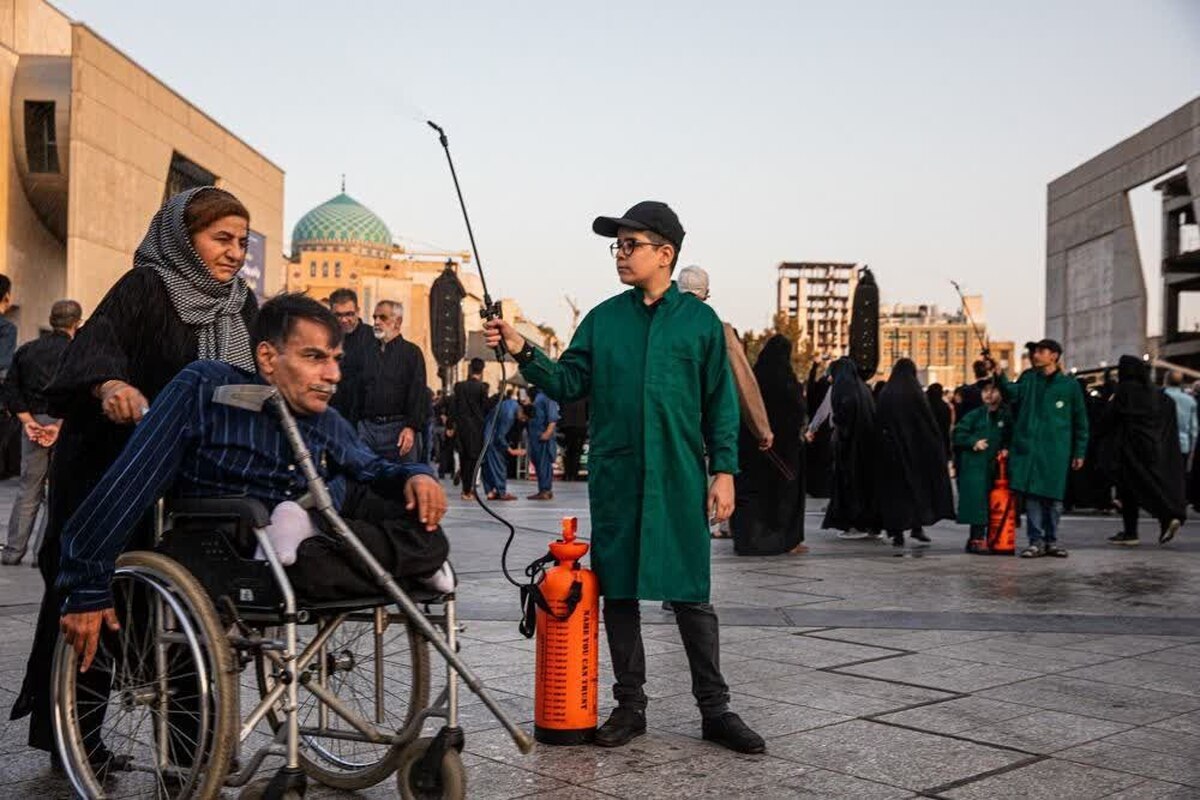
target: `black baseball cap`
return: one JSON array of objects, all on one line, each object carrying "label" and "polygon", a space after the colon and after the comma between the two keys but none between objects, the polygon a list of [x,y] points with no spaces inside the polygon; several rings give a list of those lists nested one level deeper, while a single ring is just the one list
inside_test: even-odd
[{"label": "black baseball cap", "polygon": [[1047,338],[1037,341],[1030,341],[1025,344],[1026,349],[1031,352],[1038,349],[1047,349],[1061,356],[1063,352],[1063,348],[1061,344],[1055,340]]},{"label": "black baseball cap", "polygon": [[638,231],[650,231],[664,238],[674,246],[677,253],[681,248],[685,232],[676,214],[667,204],[657,201],[643,201],[634,205],[622,217],[597,217],[593,223],[593,231],[600,236],[615,238],[621,228]]}]

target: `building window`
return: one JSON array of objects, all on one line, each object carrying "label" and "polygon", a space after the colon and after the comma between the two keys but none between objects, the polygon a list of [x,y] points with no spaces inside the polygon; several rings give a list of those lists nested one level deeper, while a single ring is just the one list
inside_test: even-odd
[{"label": "building window", "polygon": [[327,261],[322,263],[322,278],[329,278],[329,265]]},{"label": "building window", "polygon": [[342,274],[342,266],[340,262],[335,262],[334,271],[334,276],[337,278],[341,278]]},{"label": "building window", "polygon": [[25,103],[25,135],[27,160],[29,171],[33,173],[59,173],[60,169],[57,146],[55,111],[55,103],[51,101],[27,101]]},{"label": "building window", "polygon": [[317,274],[317,265],[315,260],[310,262],[310,277],[316,278]]},{"label": "building window", "polygon": [[168,172],[163,202],[178,193],[192,188],[215,185],[217,176],[177,152],[173,152]]}]

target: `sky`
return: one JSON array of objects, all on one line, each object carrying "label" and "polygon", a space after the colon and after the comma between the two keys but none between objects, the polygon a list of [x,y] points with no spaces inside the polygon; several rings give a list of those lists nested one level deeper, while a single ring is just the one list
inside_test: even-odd
[{"label": "sky", "polygon": [[463,250],[468,242],[442,150],[422,119],[435,119],[447,129],[491,293],[517,299],[530,318],[569,330],[568,294],[586,309],[621,289],[605,241],[590,232],[594,216],[619,214],[642,198],[667,201],[688,231],[679,263],[706,267],[719,314],[739,328],[766,328],[774,312],[776,267],[780,261],[847,261],[871,265],[885,301],[958,307],[950,279],[985,297],[991,337],[1024,341],[1043,329],[1046,183],[1200,95],[1200,3],[1193,0],[1096,0],[781,2],[406,2],[362,0],[351,2],[56,0],[57,7],[87,25],[286,170],[285,237],[304,212],[337,194],[345,172],[348,193],[377,213],[398,238]]}]

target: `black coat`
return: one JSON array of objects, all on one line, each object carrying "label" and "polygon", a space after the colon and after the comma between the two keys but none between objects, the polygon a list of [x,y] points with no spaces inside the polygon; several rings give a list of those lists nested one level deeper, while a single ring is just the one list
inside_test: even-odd
[{"label": "black coat", "polygon": [[450,404],[449,416],[453,424],[458,447],[461,455],[473,463],[477,460],[483,448],[484,423],[488,401],[488,387],[484,382],[476,379],[469,379],[455,384]]},{"label": "black coat", "polygon": [[755,364],[754,373],[767,413],[774,440],[770,455],[760,450],[757,439],[743,422],[739,431],[739,473],[736,477],[735,508],[730,524],[735,552],[739,555],[774,555],[788,552],[803,541],[805,512],[804,467],[802,440],[806,411],[802,390],[791,365],[791,342],[778,334],[766,343]]},{"label": "black coat", "polygon": [[822,528],[874,530],[879,527],[878,507],[876,496],[876,465],[879,455],[874,403],[870,390],[859,376],[857,366],[848,358],[840,358],[833,364],[832,411],[834,430],[832,441],[833,467],[830,497]]},{"label": "black coat", "polygon": [[878,474],[878,496],[881,525],[885,530],[898,531],[933,524],[942,519],[953,519],[955,515],[943,436],[917,379],[915,366],[910,359],[899,359],[879,399],[876,417],[881,445],[881,459]]},{"label": "black coat", "polygon": [[1186,519],[1186,486],[1185,465],[1179,446],[1176,412],[1173,401],[1150,383],[1144,362],[1134,356],[1122,356],[1119,363],[1119,384],[1098,425],[1098,457],[1101,469],[1122,490],[1135,497],[1139,505],[1160,520]]},{"label": "black coat", "polygon": [[[183,323],[174,309],[162,280],[149,268],[136,268],[126,273],[112,287],[66,349],[56,375],[46,392],[51,414],[64,419],[50,468],[47,525],[38,563],[46,586],[22,691],[11,711],[14,720],[33,711],[28,743],[42,750],[51,748],[52,736],[48,691],[53,650],[58,634],[61,599],[53,588],[58,574],[61,530],[125,446],[133,427],[113,424],[103,414],[91,388],[108,380],[119,379],[138,389],[151,402],[184,366],[197,359],[196,331]],[[250,330],[258,308],[252,292],[243,306],[242,317]]]},{"label": "black coat", "polygon": [[346,335],[343,340],[343,358],[341,364],[342,376],[331,404],[344,418],[353,424],[357,423],[362,415],[362,407],[365,391],[365,382],[369,375],[369,368],[373,359],[377,358],[379,346],[371,326],[361,321],[352,333]]},{"label": "black coat", "polygon": [[[832,426],[826,425],[816,433],[813,440],[804,447],[804,457],[807,494],[815,498],[826,498],[830,497],[833,466],[832,459]],[[806,406],[811,412],[816,414],[831,386],[815,362],[810,370],[805,389]]]}]

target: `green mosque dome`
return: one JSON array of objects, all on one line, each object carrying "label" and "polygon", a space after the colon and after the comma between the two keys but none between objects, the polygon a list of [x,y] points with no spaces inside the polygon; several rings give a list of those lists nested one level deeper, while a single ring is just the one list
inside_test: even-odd
[{"label": "green mosque dome", "polygon": [[291,238],[293,252],[299,252],[302,245],[319,242],[325,244],[334,243],[350,245],[366,245],[390,249],[393,241],[389,230],[382,220],[370,210],[343,192],[337,196],[309,211],[295,225]]}]

